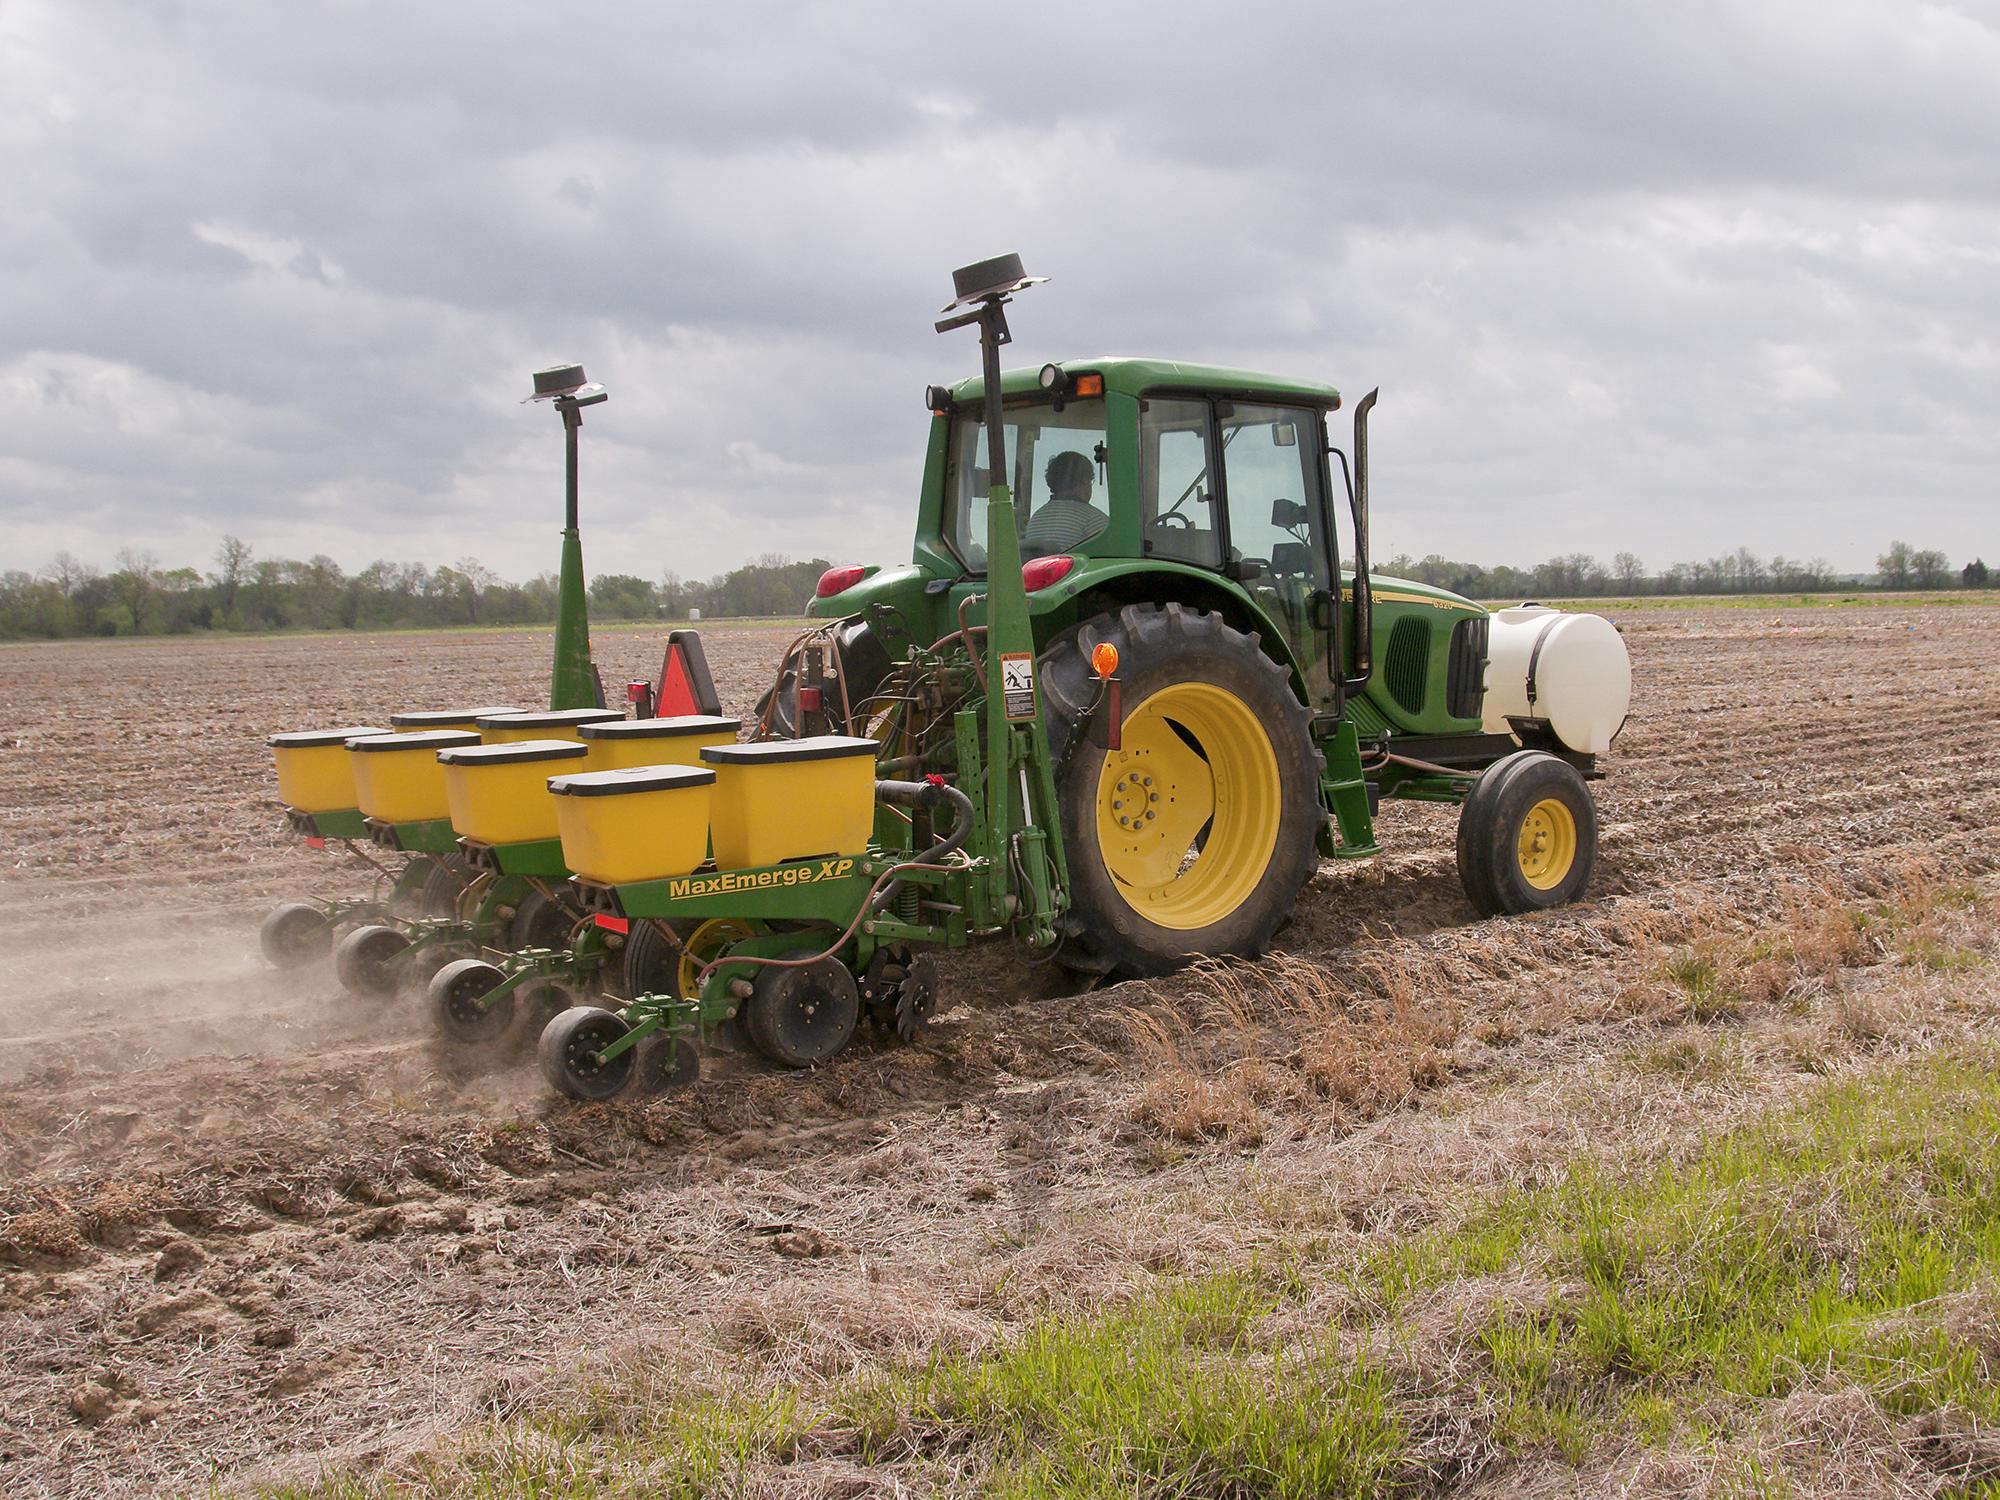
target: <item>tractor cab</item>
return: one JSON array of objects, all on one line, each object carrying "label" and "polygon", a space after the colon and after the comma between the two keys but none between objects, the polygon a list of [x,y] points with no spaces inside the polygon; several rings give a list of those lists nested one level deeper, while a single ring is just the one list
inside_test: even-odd
[{"label": "tractor cab", "polygon": [[843,587],[811,605],[813,614],[854,613],[890,596],[913,627],[935,639],[959,626],[958,605],[969,600],[974,621],[986,579],[987,496],[996,477],[1012,490],[1018,542],[1039,641],[1111,603],[1169,598],[1223,614],[1258,636],[1317,713],[1338,714],[1346,682],[1366,675],[1368,620],[1355,618],[1353,526],[1347,527],[1346,598],[1334,588],[1344,566],[1337,516],[1353,504],[1345,458],[1330,446],[1326,418],[1342,404],[1336,388],[1238,370],[1154,360],[1105,358],[1010,372],[1001,378],[1005,475],[990,474],[981,379],[927,390],[932,422],[912,566],[858,578],[859,570],[828,575]]}]

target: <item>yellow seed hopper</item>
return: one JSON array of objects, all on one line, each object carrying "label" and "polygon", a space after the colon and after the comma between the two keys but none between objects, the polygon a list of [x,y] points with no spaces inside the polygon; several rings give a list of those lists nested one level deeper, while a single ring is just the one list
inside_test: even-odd
[{"label": "yellow seed hopper", "polygon": [[567,739],[529,740],[446,749],[439,753],[452,828],[461,838],[492,845],[556,839],[559,835],[556,808],[547,788],[548,778],[566,768],[583,768],[589,751],[581,742]]},{"label": "yellow seed hopper", "polygon": [[864,852],[873,826],[876,741],[864,738],[823,736],[705,748],[701,760],[717,771],[710,831],[718,869],[744,868],[817,855],[849,855]]},{"label": "yellow seed hopper", "polygon": [[590,749],[591,770],[608,770],[642,766],[665,765],[698,766],[703,748],[735,743],[742,722],[736,718],[698,715],[614,721],[581,725],[579,733]]},{"label": "yellow seed hopper", "polygon": [[474,708],[413,711],[391,713],[390,723],[397,732],[414,732],[436,730],[476,731],[478,718],[522,712],[515,707],[502,705],[491,705]]},{"label": "yellow seed hopper", "polygon": [[346,745],[351,738],[381,735],[388,731],[372,726],[352,726],[343,728],[279,733],[266,738],[274,754],[281,802],[301,813],[325,813],[357,807],[356,790]]},{"label": "yellow seed hopper", "polygon": [[658,765],[632,767],[559,776],[547,783],[557,809],[565,864],[581,877],[610,885],[685,875],[702,863],[707,851],[711,791],[717,779],[715,771],[691,766]]},{"label": "yellow seed hopper", "polygon": [[365,816],[387,823],[406,823],[444,819],[448,814],[443,768],[438,761],[439,751],[479,745],[477,733],[452,730],[358,736],[346,742],[359,806]]},{"label": "yellow seed hopper", "polygon": [[553,711],[510,712],[482,715],[475,721],[485,743],[490,745],[552,739],[579,741],[578,729],[583,725],[619,720],[624,717],[619,711],[607,709],[577,709]]}]

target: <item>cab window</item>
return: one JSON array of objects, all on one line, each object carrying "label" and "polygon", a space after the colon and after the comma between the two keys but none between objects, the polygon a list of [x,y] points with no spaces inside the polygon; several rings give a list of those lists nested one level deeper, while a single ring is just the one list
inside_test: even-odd
[{"label": "cab window", "polygon": [[1315,413],[1298,409],[1232,403],[1223,405],[1220,426],[1224,455],[1231,564],[1255,565],[1256,576],[1273,580],[1295,580],[1311,587],[1327,587],[1328,577],[1321,484],[1319,428]]},{"label": "cab window", "polygon": [[1146,555],[1213,568],[1221,564],[1218,494],[1210,458],[1210,410],[1207,401],[1155,397],[1141,401],[1139,499],[1143,548]]},{"label": "cab window", "polygon": [[1321,419],[1315,410],[1220,402],[1218,409],[1226,485],[1230,572],[1277,625],[1291,647],[1315,703],[1332,692],[1328,661],[1329,634],[1313,625],[1314,597],[1331,586],[1323,499]]},{"label": "cab window", "polygon": [[[1007,406],[1003,411],[1003,438],[1022,558],[1089,550],[1087,545],[1109,525],[1109,507],[1105,413],[1103,400],[1069,401],[1058,411],[1049,402]],[[959,413],[952,421],[946,540],[968,569],[982,572],[986,565],[987,499],[991,484],[983,410]]]}]

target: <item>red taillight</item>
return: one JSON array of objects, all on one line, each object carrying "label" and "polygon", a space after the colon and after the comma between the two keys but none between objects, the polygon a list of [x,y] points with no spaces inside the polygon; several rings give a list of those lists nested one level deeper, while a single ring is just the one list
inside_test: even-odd
[{"label": "red taillight", "polygon": [[1024,589],[1031,593],[1048,587],[1058,582],[1071,572],[1076,560],[1070,555],[1056,555],[1033,559],[1022,566],[1022,578]]},{"label": "red taillight", "polygon": [[828,569],[820,576],[815,589],[815,597],[826,598],[841,593],[861,581],[867,570],[863,565],[844,565]]}]

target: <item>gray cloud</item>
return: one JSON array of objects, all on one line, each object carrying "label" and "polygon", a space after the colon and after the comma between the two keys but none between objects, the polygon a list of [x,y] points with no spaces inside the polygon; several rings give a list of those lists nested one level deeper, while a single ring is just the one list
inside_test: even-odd
[{"label": "gray cloud", "polygon": [[922,384],[972,368],[971,346],[929,332],[952,266],[1012,247],[1056,279],[1024,297],[1014,324],[1022,363],[1089,352],[1162,352],[1384,387],[1377,447],[1380,537],[1392,546],[1498,560],[1631,547],[1656,564],[1745,544],[1863,567],[1893,534],[1965,556],[2000,553],[1993,526],[2000,297],[1999,36],[1973,9],[1895,5],[1212,7],[1110,4],[996,20],[932,6],[125,6],[18,2],[0,10],[0,148],[9,164],[9,212],[0,222],[0,506],[8,565],[35,566],[60,547],[105,561],[123,544],[200,562],[230,530],[267,552],[445,560],[470,553],[517,577],[552,565],[561,444],[547,413],[514,404],[532,367],[579,357],[614,391],[585,432],[587,559],[596,568],[703,575],[764,551],[886,558],[904,551],[920,461]]}]

